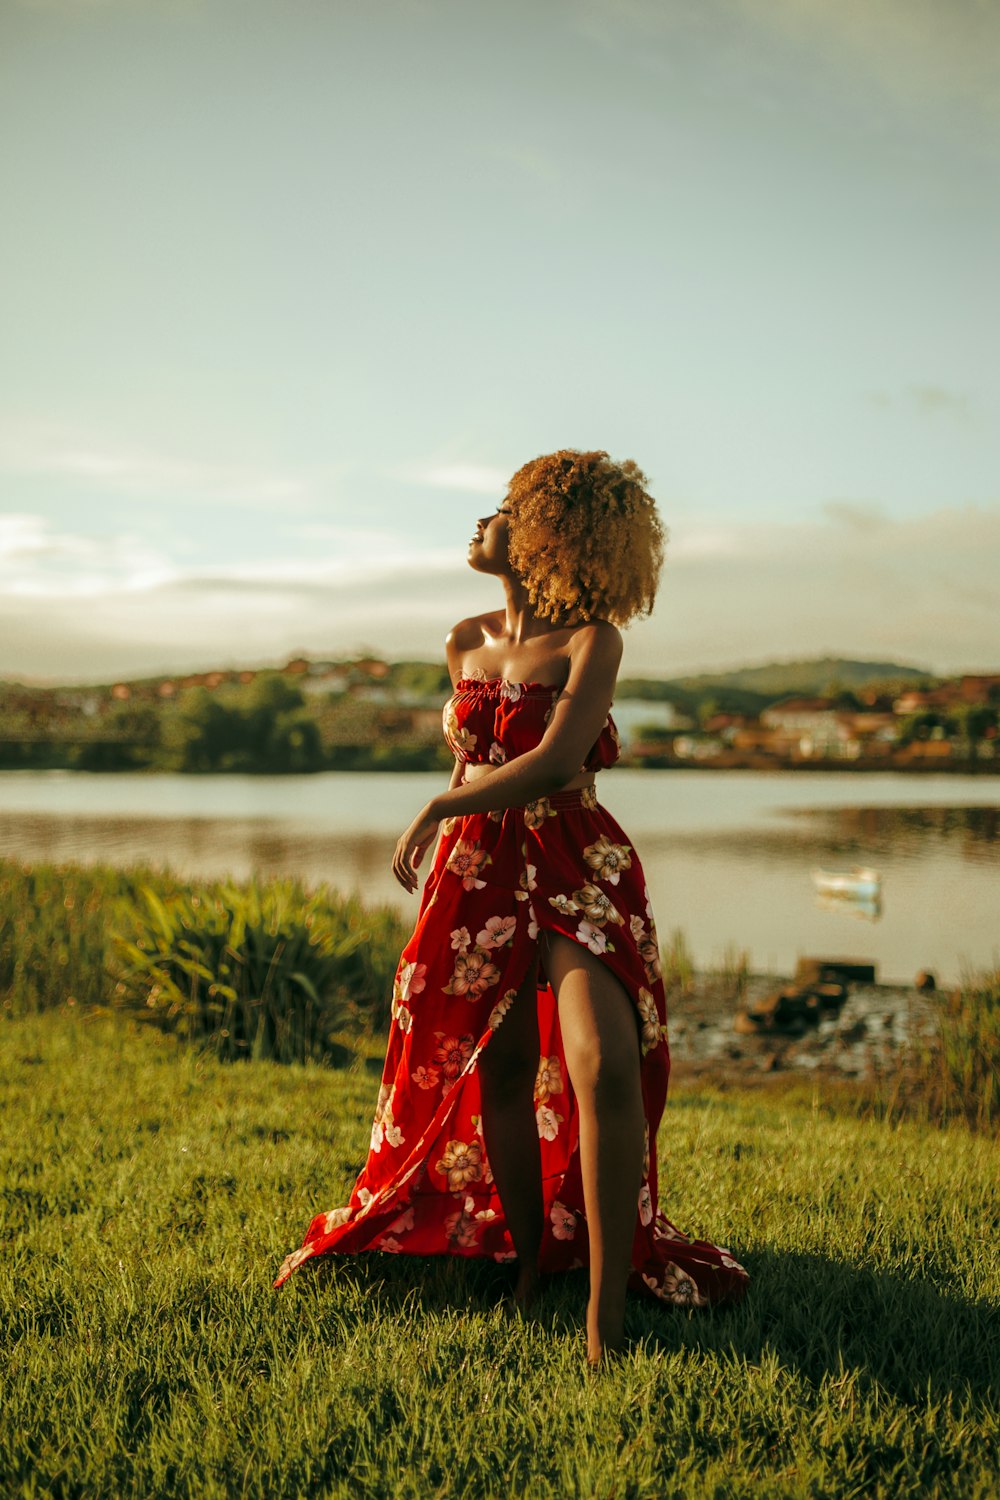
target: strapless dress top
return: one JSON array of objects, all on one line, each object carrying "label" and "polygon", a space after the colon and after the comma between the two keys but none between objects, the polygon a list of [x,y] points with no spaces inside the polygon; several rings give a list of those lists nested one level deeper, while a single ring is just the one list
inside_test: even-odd
[{"label": "strapless dress top", "polygon": [[[510,682],[502,678],[484,680],[461,677],[443,712],[443,733],[448,746],[460,762],[476,765],[486,764],[501,765],[537,747],[543,736],[561,688],[537,683]],[[613,765],[619,759],[620,741],[611,715],[581,767],[582,771],[596,771]]]}]

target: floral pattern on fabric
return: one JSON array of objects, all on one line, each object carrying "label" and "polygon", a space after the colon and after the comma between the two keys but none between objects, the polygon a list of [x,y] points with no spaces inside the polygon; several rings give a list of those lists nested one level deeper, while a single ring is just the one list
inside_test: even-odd
[{"label": "floral pattern on fabric", "polygon": [[561,1057],[557,1055],[550,1057],[541,1056],[534,1089],[534,1099],[537,1104],[546,1104],[552,1096],[561,1094],[564,1089]]},{"label": "floral pattern on fabric", "polygon": [[[550,720],[561,689],[537,683],[510,682],[504,679],[462,678],[443,709],[442,724],[445,740],[458,761],[464,764],[503,764],[536,745]],[[581,770],[598,770],[613,765],[620,755],[620,738],[610,715],[601,733],[588,755]]]},{"label": "floral pattern on fabric", "polygon": [[623,925],[624,919],[607,894],[590,882],[572,893],[572,900],[576,909],[581,910],[592,924],[602,927],[609,922],[619,925]]},{"label": "floral pattern on fabric", "polygon": [[[631,1286],[663,1301],[689,1308],[742,1296],[748,1277],[728,1250],[687,1237],[661,1211],[655,1144],[666,1096],[669,1067],[665,1001],[654,924],[640,863],[631,844],[589,786],[492,814],[474,814],[444,820],[413,932],[403,951],[392,992],[392,1021],[367,1160],[347,1202],[315,1215],[301,1247],[286,1257],[275,1284],[280,1286],[304,1261],[329,1254],[377,1250],[394,1254],[486,1256],[500,1263],[516,1258],[484,1140],[478,1061],[514,1004],[533,1003],[523,984],[537,959],[542,932],[557,933],[588,948],[614,974],[635,1007],[641,1054],[640,1076],[645,1123],[643,1168],[634,1226]],[[533,1098],[546,1202],[540,1269],[557,1272],[587,1265],[589,1248],[579,1155],[579,1112],[566,1064],[554,994],[543,976],[536,993],[540,1047]],[[532,684],[474,684],[495,713],[482,740],[482,714],[471,729],[459,706],[448,739],[466,732],[487,748],[495,737],[509,759],[523,751],[531,736],[512,733],[527,720],[538,730],[539,704],[552,701],[552,691]]]},{"label": "floral pattern on fabric", "polygon": [[451,978],[443,988],[445,994],[465,995],[471,1000],[475,1000],[499,980],[500,971],[490,960],[488,950],[476,946],[471,952],[458,954]]},{"label": "floral pattern on fabric", "polygon": [[543,796],[529,803],[523,808],[525,827],[530,830],[535,830],[542,826],[547,818],[555,815],[548,799]]},{"label": "floral pattern on fabric", "polygon": [[584,860],[595,872],[595,877],[617,885],[623,872],[631,868],[630,846],[614,843],[604,835],[582,851]]},{"label": "floral pattern on fabric", "polygon": [[436,1165],[436,1170],[446,1176],[449,1191],[454,1192],[462,1190],[471,1183],[479,1181],[484,1176],[483,1159],[484,1154],[480,1141],[467,1142],[452,1139]]},{"label": "floral pattern on fabric", "polygon": [[490,857],[478,841],[474,844],[464,840],[458,840],[449,860],[448,868],[460,876],[465,891],[480,890],[485,887],[486,881],[479,878],[480,873],[490,861]]},{"label": "floral pattern on fabric", "polygon": [[470,762],[478,742],[478,736],[469,730],[459,726],[453,700],[449,700],[445,707],[443,718],[443,726],[445,737],[457,758],[465,762]]},{"label": "floral pattern on fabric", "polygon": [[387,1087],[384,1083],[381,1087],[371,1134],[370,1149],[375,1154],[381,1151],[384,1142],[391,1147],[398,1148],[403,1144],[402,1132],[393,1119],[393,1101],[394,1087]]}]

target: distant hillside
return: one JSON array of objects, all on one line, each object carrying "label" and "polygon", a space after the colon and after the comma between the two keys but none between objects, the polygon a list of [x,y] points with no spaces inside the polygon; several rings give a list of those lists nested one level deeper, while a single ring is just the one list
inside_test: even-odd
[{"label": "distant hillside", "polygon": [[720,709],[752,713],[782,697],[795,694],[812,696],[843,690],[856,691],[867,686],[895,691],[920,683],[937,681],[926,669],[886,662],[866,662],[827,657],[799,661],[775,662],[665,680],[637,679],[622,680],[618,686],[618,696],[642,698],[651,701],[670,700],[680,709],[691,712],[707,699],[713,699]]},{"label": "distant hillside", "polygon": [[[781,697],[794,694],[811,696],[874,687],[890,692],[902,691],[905,687],[939,681],[925,669],[888,662],[870,662],[827,657],[800,661],[773,662],[675,678],[632,678],[619,680],[616,697],[671,702],[682,711],[693,711],[710,699],[721,709],[752,713]],[[418,660],[385,661],[373,656],[359,660],[313,660],[310,671],[318,667],[350,669],[351,680],[383,687],[390,697],[398,694],[432,701],[447,694],[451,683],[444,663]],[[288,673],[298,678],[311,666],[307,658],[297,658],[283,667],[274,664],[242,670],[230,666],[198,674],[177,674],[177,686],[198,682],[211,687],[251,680],[257,675]],[[61,690],[55,682],[14,679],[0,682],[0,686],[14,690],[25,687],[42,694]],[[168,674],[131,679],[127,685],[152,697]],[[112,693],[112,682],[87,684],[90,691]],[[80,683],[71,685],[82,692]]]},{"label": "distant hillside", "polygon": [[869,662],[827,657],[803,661],[773,662],[716,673],[676,679],[678,685],[690,691],[723,687],[743,689],[771,696],[790,694],[820,694],[832,685],[848,689],[886,684],[907,684],[935,680],[928,670],[887,662]]}]

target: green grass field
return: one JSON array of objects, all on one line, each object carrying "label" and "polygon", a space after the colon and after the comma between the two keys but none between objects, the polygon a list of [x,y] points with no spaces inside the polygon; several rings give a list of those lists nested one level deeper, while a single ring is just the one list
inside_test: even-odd
[{"label": "green grass field", "polygon": [[488,1264],[370,1256],[308,1265],[277,1293],[270,1282],[315,1211],[342,1202],[364,1155],[377,1082],[372,1073],[273,1064],[225,1065],[131,1022],[58,1010],[0,1026],[3,1059],[0,1494],[32,1496],[601,1496],[995,1497],[997,1491],[1000,1181],[995,1140],[965,1130],[836,1117],[827,1106],[779,1096],[675,1092],[661,1134],[666,1209],[678,1223],[732,1246],[754,1277],[741,1308],[688,1315],[636,1300],[630,1311],[631,1352],[596,1376],[584,1367],[582,1278],[548,1287],[539,1326],[509,1323],[502,1303],[511,1272]]}]

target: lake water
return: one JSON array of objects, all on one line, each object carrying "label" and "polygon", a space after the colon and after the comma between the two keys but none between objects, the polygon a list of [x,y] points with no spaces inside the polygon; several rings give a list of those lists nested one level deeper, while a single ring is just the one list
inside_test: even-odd
[{"label": "lake water", "polygon": [[[800,953],[851,955],[874,960],[884,981],[908,981],[920,968],[933,968],[944,981],[956,980],[963,966],[1000,965],[1000,777],[853,775],[692,771],[656,773],[616,769],[599,777],[599,796],[634,842],[644,866],[662,939],[680,927],[699,965],[720,962],[728,945],[747,950],[754,967],[787,973]],[[389,863],[395,839],[443,780],[436,774],[328,774],[306,777],[207,777],[49,772],[0,772],[0,853],[20,859],[165,865],[183,875],[294,874],[415,913],[416,905],[392,880]],[[883,904],[878,915],[822,905],[809,874],[815,866],[843,869],[870,864],[883,874]]]}]

